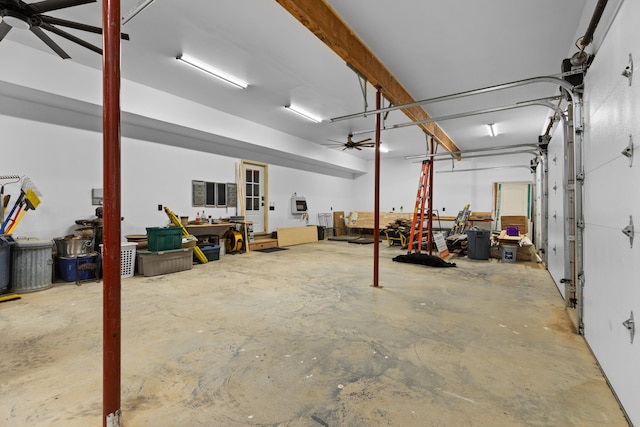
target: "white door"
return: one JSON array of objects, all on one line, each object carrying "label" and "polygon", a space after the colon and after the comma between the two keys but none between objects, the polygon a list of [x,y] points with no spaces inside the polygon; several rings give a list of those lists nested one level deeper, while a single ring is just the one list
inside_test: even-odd
[{"label": "white door", "polygon": [[[532,183],[522,182],[508,183],[497,183],[496,214],[496,225],[501,228],[500,219],[501,216],[525,216],[529,221],[531,218],[532,189]],[[530,224],[527,226],[529,235],[531,235],[531,229]]]},{"label": "white door", "polygon": [[[640,244],[637,233],[633,242],[623,231],[632,219],[635,224],[640,223],[640,162],[637,156],[640,137],[640,124],[638,120],[640,108],[640,81],[634,76],[632,83],[620,74],[629,62],[629,52],[633,52],[633,60],[637,61],[640,56],[640,28],[636,22],[640,12],[640,2],[634,1],[623,4],[585,79],[585,111],[591,114],[585,117],[584,170],[584,334],[593,352],[634,425],[640,425],[640,337],[638,325],[640,317]],[[635,145],[633,158],[629,159],[621,153],[630,143]],[[629,320],[633,311],[635,326],[635,338],[632,333]]]},{"label": "white door", "polygon": [[264,218],[265,212],[264,208],[265,196],[264,192],[265,186],[265,166],[248,163],[243,163],[244,175],[244,189],[245,215],[247,221],[253,222],[253,229],[254,233],[261,233],[265,231],[265,222]]}]

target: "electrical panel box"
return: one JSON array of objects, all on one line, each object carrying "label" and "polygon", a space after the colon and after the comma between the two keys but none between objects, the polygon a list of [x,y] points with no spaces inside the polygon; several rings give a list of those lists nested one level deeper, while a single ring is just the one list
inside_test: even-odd
[{"label": "electrical panel box", "polygon": [[306,198],[302,196],[297,196],[295,193],[292,197],[291,202],[291,212],[294,214],[302,214],[307,212],[307,205]]}]

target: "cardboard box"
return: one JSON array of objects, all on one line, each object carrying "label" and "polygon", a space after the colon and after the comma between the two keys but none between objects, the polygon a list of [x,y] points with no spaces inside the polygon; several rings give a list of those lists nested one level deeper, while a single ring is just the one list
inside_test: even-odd
[{"label": "cardboard box", "polygon": [[508,226],[517,226],[520,234],[525,235],[528,233],[528,220],[526,216],[500,216],[501,225],[501,229],[505,231]]}]

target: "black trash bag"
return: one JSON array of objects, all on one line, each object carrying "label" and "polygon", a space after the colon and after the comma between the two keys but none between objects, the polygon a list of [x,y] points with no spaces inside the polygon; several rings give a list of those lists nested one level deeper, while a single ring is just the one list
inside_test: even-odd
[{"label": "black trash bag", "polygon": [[410,263],[442,268],[452,267],[456,267],[456,264],[445,261],[438,257],[420,253],[409,253],[411,254],[399,255],[393,258],[393,261],[406,263]]}]

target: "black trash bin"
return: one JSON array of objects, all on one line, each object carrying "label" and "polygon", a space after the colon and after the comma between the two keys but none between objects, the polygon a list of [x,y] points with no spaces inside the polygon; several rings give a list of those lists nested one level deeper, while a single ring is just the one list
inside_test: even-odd
[{"label": "black trash bin", "polygon": [[9,290],[10,285],[11,271],[11,249],[15,242],[11,235],[5,234],[0,234],[0,294],[5,293]]},{"label": "black trash bin", "polygon": [[469,259],[485,260],[489,260],[490,246],[490,230],[473,230],[471,229],[467,231],[467,254]]},{"label": "black trash bin", "polygon": [[326,227],[324,226],[317,226],[317,230],[318,240],[323,240],[325,239],[325,235]]}]

